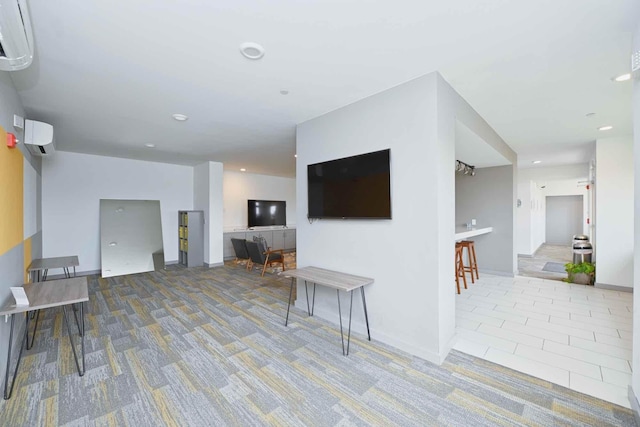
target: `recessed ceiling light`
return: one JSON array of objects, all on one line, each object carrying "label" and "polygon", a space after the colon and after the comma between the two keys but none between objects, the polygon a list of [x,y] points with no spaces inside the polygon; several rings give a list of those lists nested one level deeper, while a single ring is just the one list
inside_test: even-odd
[{"label": "recessed ceiling light", "polygon": [[531,162],[534,164],[540,164],[541,162],[541,160],[535,160]]},{"label": "recessed ceiling light", "polygon": [[155,146],[155,144],[151,143],[147,143],[146,142],[145,147],[150,148],[154,148]]},{"label": "recessed ceiling light", "polygon": [[240,45],[240,50],[243,56],[249,59],[256,60],[261,59],[265,53],[264,48],[260,45],[256,43],[252,42],[245,42]]},{"label": "recessed ceiling light", "polygon": [[618,76],[612,79],[612,80],[616,82],[620,82],[627,81],[631,79],[631,75],[630,73],[626,73]]},{"label": "recessed ceiling light", "polygon": [[245,168],[241,168],[240,171],[244,172],[247,170]]},{"label": "recessed ceiling light", "polygon": [[280,94],[283,95],[288,95],[289,93],[289,91],[287,90],[280,90]]},{"label": "recessed ceiling light", "polygon": [[177,113],[172,115],[173,118],[178,121],[184,121],[188,120],[188,116],[187,116],[183,114]]},{"label": "recessed ceiling light", "polygon": [[597,129],[600,131],[605,131],[613,129],[613,126],[609,125],[604,126],[600,127]]}]

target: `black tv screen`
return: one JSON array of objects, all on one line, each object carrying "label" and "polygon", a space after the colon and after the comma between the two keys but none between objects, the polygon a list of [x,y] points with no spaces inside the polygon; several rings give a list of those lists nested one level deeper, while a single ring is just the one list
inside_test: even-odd
[{"label": "black tv screen", "polygon": [[286,201],[251,200],[248,200],[248,227],[267,226],[286,226]]},{"label": "black tv screen", "polygon": [[308,165],[307,171],[308,185],[308,218],[349,218],[372,219],[391,219],[390,168],[390,149],[319,163]]}]

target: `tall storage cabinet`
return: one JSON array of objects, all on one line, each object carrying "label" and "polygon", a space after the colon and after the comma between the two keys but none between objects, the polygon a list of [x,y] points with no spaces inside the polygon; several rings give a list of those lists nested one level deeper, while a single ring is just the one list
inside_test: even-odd
[{"label": "tall storage cabinet", "polygon": [[179,227],[178,231],[179,237],[179,263],[185,267],[202,266],[204,263],[204,211],[179,211]]}]

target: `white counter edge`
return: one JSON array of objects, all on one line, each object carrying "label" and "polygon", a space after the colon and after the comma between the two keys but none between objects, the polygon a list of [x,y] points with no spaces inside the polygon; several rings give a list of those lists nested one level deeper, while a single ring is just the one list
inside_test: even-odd
[{"label": "white counter edge", "polygon": [[483,228],[467,230],[455,233],[455,239],[456,241],[485,234],[491,233],[493,231],[493,227],[487,227]]}]

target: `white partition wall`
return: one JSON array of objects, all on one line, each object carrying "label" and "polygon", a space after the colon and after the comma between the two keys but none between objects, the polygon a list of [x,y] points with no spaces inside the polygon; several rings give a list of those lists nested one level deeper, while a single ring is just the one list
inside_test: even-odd
[{"label": "white partition wall", "polygon": [[[297,194],[298,266],[310,265],[373,278],[376,282],[366,288],[372,337],[436,363],[441,363],[449,352],[455,328],[455,285],[453,272],[455,204],[454,196],[455,124],[457,118],[511,160],[515,160],[515,155],[476,112],[436,73],[432,73],[300,124],[297,130]],[[310,224],[307,220],[307,165],[314,163],[381,150],[391,149],[391,182],[392,220],[320,220]],[[337,323],[335,292],[319,288],[316,300],[316,314]],[[354,329],[364,332],[364,321],[359,297],[354,299]],[[298,307],[305,310],[304,286],[298,288]],[[512,266],[516,255],[507,253]],[[512,201],[516,198],[513,188]]]},{"label": "white partition wall", "polygon": [[[376,279],[375,283],[366,288],[368,307],[373,337],[430,360],[440,363],[438,311],[438,229],[439,213],[434,204],[438,197],[438,139],[437,134],[436,75],[432,74],[365,99],[299,125],[297,132],[297,261],[299,266],[311,265]],[[391,149],[391,172],[392,220],[320,220],[310,224],[307,220],[307,165],[314,163],[380,150]],[[318,288],[315,313],[332,321],[337,321],[335,291]],[[355,328],[360,332],[365,332],[360,298],[355,298],[354,311]],[[297,302],[299,308],[307,308],[300,297]],[[453,235],[453,212],[451,212],[451,230]],[[304,288],[299,288],[298,296],[304,295]],[[449,166],[455,163],[451,152]]]},{"label": "white partition wall", "polygon": [[[634,128],[633,145],[633,161],[635,173],[633,180],[634,184],[634,248],[639,248],[634,251],[634,275],[633,279],[634,295],[633,330],[632,390],[630,396],[632,403],[632,408],[638,411],[640,407],[638,400],[638,396],[640,396],[640,308],[640,291],[635,287],[640,287],[640,249],[640,215],[640,79],[633,80],[633,124]],[[638,19],[634,36],[633,47],[634,52],[640,51],[640,19]]]},{"label": "white partition wall", "polygon": [[609,285],[633,288],[634,226],[633,198],[634,190],[633,147],[632,137],[597,139],[596,146],[596,221],[595,225],[597,244],[596,285]]},{"label": "white partition wall", "polygon": [[194,196],[194,209],[200,210],[204,211],[205,220],[204,229],[204,261],[207,266],[219,266],[223,264],[223,215],[224,209],[223,202],[223,164],[218,162],[205,162],[194,167],[194,184],[193,188]]}]

